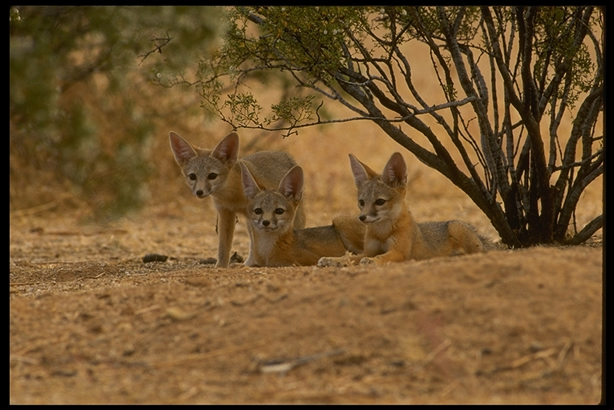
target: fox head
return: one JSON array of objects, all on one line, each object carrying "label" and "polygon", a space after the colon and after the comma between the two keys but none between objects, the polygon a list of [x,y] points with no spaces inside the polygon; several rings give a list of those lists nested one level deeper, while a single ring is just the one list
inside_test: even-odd
[{"label": "fox head", "polygon": [[350,153],[349,156],[353,175],[358,191],[358,205],[360,209],[359,219],[366,224],[384,221],[396,220],[403,209],[407,180],[407,168],[404,160],[400,153],[395,152],[387,162],[381,175],[375,172]]},{"label": "fox head", "polygon": [[212,150],[203,150],[194,148],[190,143],[176,133],[171,131],[169,135],[171,148],[177,163],[186,179],[186,183],[190,186],[194,195],[199,198],[204,198],[218,191],[224,187],[229,173],[231,169],[237,160],[239,148],[239,140],[238,136],[235,132],[231,133],[218,143],[216,147]]},{"label": "fox head", "polygon": [[259,186],[246,166],[240,162],[243,188],[245,196],[248,200],[247,210],[247,218],[255,229],[262,232],[274,232],[277,234],[281,234],[293,229],[294,219],[296,211],[302,197],[304,182],[303,171],[300,166],[295,166],[289,170],[280,182],[277,189],[263,189]]}]

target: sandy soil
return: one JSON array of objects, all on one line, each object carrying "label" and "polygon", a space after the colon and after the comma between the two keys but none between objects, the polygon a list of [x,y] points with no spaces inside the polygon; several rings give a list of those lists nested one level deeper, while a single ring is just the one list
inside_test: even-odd
[{"label": "sandy soil", "polygon": [[[227,269],[216,269],[207,259],[216,255],[215,215],[209,199],[195,200],[184,183],[169,148],[168,133],[172,129],[200,147],[212,147],[231,130],[226,124],[204,122],[198,96],[193,90],[148,90],[141,102],[144,114],[156,119],[155,135],[145,148],[155,172],[145,186],[150,196],[144,212],[104,225],[84,223],[90,213],[48,163],[38,169],[20,151],[11,151],[10,212],[10,404],[309,403],[598,403],[602,401],[604,284],[603,229],[582,246],[492,250],[481,254],[380,266],[336,268],[299,267],[277,268],[247,268],[238,262]],[[287,149],[305,170],[305,199],[309,226],[328,224],[336,213],[357,212],[355,190],[347,156],[350,152],[378,172],[395,150],[403,154],[408,166],[408,205],[418,221],[460,219],[471,223],[484,235],[495,241],[498,236],[483,213],[459,190],[432,169],[427,168],[370,122],[356,121],[299,130],[300,134],[282,140],[280,134],[240,129],[241,156],[263,149]],[[574,218],[578,230],[604,211],[602,178],[598,178],[583,195]],[[111,148],[130,136],[131,127],[116,118],[103,117],[97,123],[102,140]],[[415,69],[414,82],[436,104],[439,81]],[[247,257],[248,239],[243,219],[237,225],[233,250],[241,257]],[[264,107],[277,102],[274,85],[251,89]],[[85,86],[78,98],[97,108],[97,94]],[[423,136],[405,129],[417,142],[430,147]],[[164,261],[144,262],[144,256],[161,255]],[[356,114],[342,111],[328,110],[343,119]],[[441,133],[442,144],[454,147]],[[471,130],[478,132],[476,122],[469,121]],[[460,165],[460,156],[450,152]]]},{"label": "sandy soil", "polygon": [[[600,235],[581,247],[542,247],[520,250],[496,250],[481,254],[376,267],[320,268],[315,267],[247,268],[238,263],[227,269],[216,269],[205,260],[215,254],[216,238],[212,228],[193,209],[195,198],[171,206],[153,208],[134,218],[103,226],[76,223],[74,217],[58,213],[10,214],[10,404],[48,403],[596,403],[602,400],[602,298],[603,250]],[[243,222],[238,223],[235,242],[238,255],[246,256],[248,240]],[[143,262],[143,256],[154,253],[169,257],[163,262]]]},{"label": "sandy soil", "polygon": [[[215,217],[210,199],[196,200],[185,185],[168,146],[168,130],[175,130],[198,146],[213,146],[228,130],[198,131],[200,124],[173,123],[162,126],[150,149],[157,173],[149,183],[150,200],[144,212],[103,226],[84,222],[89,212],[50,189],[11,181],[11,190],[23,191],[13,198],[36,199],[35,204],[10,203],[10,403],[584,403],[599,403],[602,398],[603,263],[602,229],[585,245],[574,247],[538,247],[520,250],[495,250],[482,254],[373,267],[323,268],[311,267],[247,268],[238,263],[227,269],[216,269],[206,261],[216,255]],[[357,211],[354,185],[347,156],[350,152],[378,171],[394,151],[402,151],[408,164],[410,209],[418,221],[461,219],[473,224],[484,235],[496,241],[497,235],[487,219],[465,195],[438,174],[417,161],[374,126],[363,122],[315,129],[287,139],[256,132],[241,131],[241,156],[260,149],[287,149],[305,169],[308,226],[329,224],[334,214]],[[575,216],[579,228],[603,212],[602,183],[586,192]],[[246,258],[249,244],[243,219],[237,225],[233,251]],[[143,262],[149,253],[166,256],[165,262]]]}]

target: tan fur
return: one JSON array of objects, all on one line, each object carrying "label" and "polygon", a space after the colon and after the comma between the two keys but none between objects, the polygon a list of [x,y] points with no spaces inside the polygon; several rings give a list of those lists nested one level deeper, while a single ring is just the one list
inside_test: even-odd
[{"label": "tan fur", "polygon": [[[193,146],[186,140],[176,133],[171,131],[169,135],[170,143],[175,159],[194,195],[198,198],[212,197],[217,213],[218,251],[216,267],[228,267],[237,214],[245,214],[247,200],[243,192],[241,178],[240,163],[247,167],[261,186],[265,187],[276,188],[287,171],[297,164],[295,160],[287,153],[279,151],[262,151],[238,159],[239,143],[238,135],[234,132],[225,137],[212,149],[203,149]],[[302,204],[298,204],[294,226],[298,229],[305,227],[305,214]],[[250,235],[250,254],[245,262],[248,266],[252,260],[253,241],[251,237],[251,230],[248,223],[248,231]]]},{"label": "tan fur", "polygon": [[303,189],[303,170],[298,166],[291,168],[281,181],[277,189],[262,189],[254,179],[250,171],[245,165],[241,164],[244,192],[248,200],[247,210],[248,222],[252,225],[253,243],[253,251],[252,266],[270,266],[315,265],[322,256],[340,256],[349,252],[360,253],[365,232],[364,225],[356,217],[340,216],[334,219],[332,225],[299,229],[294,228],[294,221],[297,207],[301,200]]},{"label": "tan fur", "polygon": [[335,258],[320,258],[318,266],[341,266],[358,263],[365,264],[381,264],[404,261],[412,259],[421,260],[439,256],[447,256],[472,253],[482,251],[485,246],[472,225],[456,220],[441,222],[417,223],[414,219],[405,202],[407,179],[406,165],[400,153],[393,153],[380,176],[350,154],[351,166],[358,192],[359,207],[361,211],[360,218],[366,225],[364,252],[358,255]]}]

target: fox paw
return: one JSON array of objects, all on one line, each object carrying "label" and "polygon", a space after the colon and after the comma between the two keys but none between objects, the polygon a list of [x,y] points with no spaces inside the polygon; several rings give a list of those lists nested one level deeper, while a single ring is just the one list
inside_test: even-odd
[{"label": "fox paw", "polygon": [[321,257],[318,262],[317,265],[319,267],[342,267],[346,266],[346,264],[343,258]]},{"label": "fox paw", "polygon": [[364,257],[360,260],[360,264],[363,265],[371,265],[376,264],[376,262],[374,258]]}]

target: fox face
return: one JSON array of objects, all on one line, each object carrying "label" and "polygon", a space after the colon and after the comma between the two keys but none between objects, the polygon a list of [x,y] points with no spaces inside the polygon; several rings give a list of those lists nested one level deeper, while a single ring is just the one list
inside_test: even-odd
[{"label": "fox face", "polygon": [[170,143],[176,162],[180,167],[185,178],[186,183],[191,189],[193,194],[198,198],[204,198],[224,188],[229,172],[237,160],[239,145],[238,135],[235,133],[231,133],[221,141],[218,144],[212,151],[197,150],[187,141],[177,134],[171,131],[170,134]]},{"label": "fox face", "polygon": [[272,191],[264,191],[250,202],[248,209],[248,217],[253,227],[260,230],[267,231],[274,231],[279,230],[280,234],[292,228],[294,216],[293,208],[286,198],[278,192]]},{"label": "fox face", "polygon": [[297,166],[292,167],[280,182],[279,186],[276,190],[266,189],[261,189],[256,182],[247,167],[241,162],[241,168],[244,193],[248,200],[248,204],[246,212],[249,221],[254,228],[262,232],[275,232],[276,235],[281,235],[289,230],[293,229],[295,213],[302,196],[303,188],[303,172],[301,167]]},{"label": "fox face", "polygon": [[365,223],[373,223],[384,220],[393,220],[397,218],[402,208],[401,203],[402,199],[400,194],[395,189],[391,188],[379,181],[374,180],[369,183],[364,185],[358,192],[358,204],[360,211],[359,219]]},{"label": "fox face", "polygon": [[350,158],[351,166],[355,181],[358,191],[357,195],[360,212],[359,218],[364,224],[376,223],[384,221],[392,221],[396,220],[403,209],[405,193],[405,189],[407,182],[407,169],[404,161],[402,157],[399,153],[394,153],[389,160],[385,167],[381,175],[379,175],[357,159],[350,153]]}]

